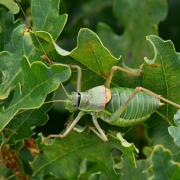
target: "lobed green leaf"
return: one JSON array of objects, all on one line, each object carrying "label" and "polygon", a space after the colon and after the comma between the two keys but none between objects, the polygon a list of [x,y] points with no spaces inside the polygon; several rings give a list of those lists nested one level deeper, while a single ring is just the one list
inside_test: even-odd
[{"label": "lobed green leaf", "polygon": [[50,33],[52,35],[53,39],[57,40],[65,25],[67,20],[67,14],[59,15],[59,8],[60,0],[45,0],[47,1],[41,0],[32,0],[31,4],[33,21],[33,30],[36,31],[46,31]]},{"label": "lobed green leaf", "polygon": [[[153,90],[157,93],[170,100],[178,104],[180,104],[180,95],[176,92],[180,90],[180,78],[179,80],[180,74],[180,54],[175,51],[173,43],[170,41],[165,41],[160,38],[160,37],[153,35],[149,35],[151,36],[147,36],[147,40],[149,41],[153,48],[154,52],[154,56],[151,60],[145,57],[145,61],[146,63],[144,67],[143,74],[141,81],[142,85],[147,88]],[[170,118],[170,122],[175,112],[175,108],[168,104],[164,104],[164,108],[161,112],[166,118]],[[155,91],[154,87],[156,87]]]},{"label": "lobed green leaf", "polygon": [[19,11],[19,7],[17,3],[15,2],[13,1],[15,0],[1,0],[0,3],[1,4],[8,8],[13,14],[17,14]]},{"label": "lobed green leaf", "polygon": [[71,72],[68,66],[57,64],[52,65],[50,68],[41,62],[35,62],[31,64],[29,64],[28,58],[24,57],[23,58],[21,64],[21,74],[22,80],[19,84],[14,90],[13,96],[7,107],[3,107],[0,111],[0,130],[1,130],[10,122],[17,112],[23,109],[35,109],[40,107],[43,103],[47,95],[58,88],[59,84],[65,81],[70,77],[71,73]]},{"label": "lobed green leaf", "polygon": [[[112,139],[108,142],[104,142],[97,137],[92,135],[90,136],[84,133],[78,133],[72,132],[69,136],[63,139],[57,139],[50,143],[46,142],[45,144],[41,144],[40,147],[42,149],[42,153],[34,159],[32,163],[32,167],[34,172],[32,177],[35,179],[41,179],[48,175],[53,175],[57,178],[74,179],[82,177],[86,179],[93,174],[99,175],[102,179],[110,177],[114,179],[120,178],[120,174],[116,173],[113,167],[114,162],[112,152],[113,154],[113,149],[117,151],[115,154],[119,154],[118,150],[122,151],[125,156],[128,155],[127,159],[130,164],[134,163],[134,159],[133,157],[136,150],[135,146],[126,142],[121,136],[120,133],[117,137],[117,139]],[[91,172],[91,174],[87,173],[86,169]]]},{"label": "lobed green leaf", "polygon": [[169,126],[168,129],[169,134],[173,137],[175,143],[179,148],[180,146],[180,111],[179,109],[175,115],[174,114],[174,119],[175,123],[177,126],[178,127],[174,126]]},{"label": "lobed green leaf", "polygon": [[14,117],[13,121],[11,121],[6,128],[10,130],[5,133],[5,134],[8,138],[8,142],[11,143],[15,143],[18,141],[26,139],[31,137],[34,133],[34,131],[33,131],[36,127],[44,125],[47,121],[48,119],[48,115],[47,115],[45,110],[41,108],[37,110],[32,110],[23,112]]},{"label": "lobed green leaf", "polygon": [[[86,28],[80,30],[78,35],[77,42],[77,47],[75,48],[71,51],[70,52],[63,49],[58,46],[55,42],[50,34],[46,32],[40,31],[31,33],[33,37],[34,42],[33,40],[35,46],[39,49],[40,49],[40,43],[44,46],[47,51],[51,51],[54,49],[62,56],[69,56],[73,58],[77,61],[84,65],[89,69],[94,72],[103,77],[106,77],[109,73],[113,65],[117,65],[118,64],[120,59],[116,59],[109,51],[106,47],[104,47],[99,38],[94,32]],[[35,39],[38,37],[40,41],[40,42]]]},{"label": "lobed green leaf", "polygon": [[159,145],[155,147],[151,158],[152,158],[152,162],[153,164],[152,169],[153,167],[153,172],[154,172],[152,177],[150,178],[154,180],[159,180],[170,179],[177,180],[179,179],[180,169],[180,163],[178,163],[173,160],[171,152],[167,149],[166,149]]}]

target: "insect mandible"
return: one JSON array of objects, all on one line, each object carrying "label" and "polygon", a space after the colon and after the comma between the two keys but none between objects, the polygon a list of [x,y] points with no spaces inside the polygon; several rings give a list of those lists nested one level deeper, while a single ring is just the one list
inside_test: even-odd
[{"label": "insect mandible", "polygon": [[109,75],[104,85],[97,86],[90,89],[84,92],[81,92],[81,86],[82,72],[81,68],[77,65],[70,65],[71,68],[77,68],[77,91],[70,94],[68,94],[63,86],[62,86],[66,94],[67,98],[66,100],[56,100],[56,102],[65,102],[65,107],[69,112],[79,111],[76,117],[66,129],[62,134],[49,135],[48,137],[51,138],[61,137],[62,138],[67,136],[75,126],[82,117],[86,114],[91,114],[93,123],[95,127],[89,127],[93,132],[104,141],[107,141],[108,139],[106,135],[100,126],[97,119],[100,119],[104,121],[109,124],[124,127],[132,126],[136,124],[140,123],[148,119],[154,111],[164,104],[160,102],[160,100],[173,106],[180,109],[180,105],[173,102],[145,88],[141,87],[137,87],[133,89],[121,87],[110,88],[110,86],[113,76],[116,71],[121,71],[138,77],[141,73],[141,68],[134,70],[118,66],[113,66]]}]

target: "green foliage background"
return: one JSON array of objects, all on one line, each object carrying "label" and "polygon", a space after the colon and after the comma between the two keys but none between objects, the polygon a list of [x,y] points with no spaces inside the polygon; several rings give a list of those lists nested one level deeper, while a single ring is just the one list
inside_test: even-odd
[{"label": "green foliage background", "polygon": [[[134,78],[123,73],[117,73],[113,79],[112,86],[134,87],[143,86],[175,102],[180,104],[180,52],[180,28],[178,20],[180,4],[178,0],[167,1],[163,0],[80,0],[75,1],[71,0],[0,0],[0,7],[0,179],[26,180],[31,179],[38,180],[45,179],[66,179],[70,180],[79,179],[87,179],[91,180],[100,179],[138,179],[176,180],[180,179],[180,111],[166,104],[156,112],[144,123],[128,128],[122,128],[109,125],[100,121],[101,125],[108,135],[109,141],[105,143],[87,129],[92,125],[90,116],[85,116],[76,128],[66,139],[46,139],[46,135],[60,133],[72,117],[71,113],[66,111],[62,104],[44,104],[45,101],[56,99],[64,99],[65,95],[62,90],[60,83],[64,84],[69,93],[76,88],[76,72],[71,70],[67,64],[78,64],[83,68],[82,91],[104,83],[113,65],[120,65],[124,63],[130,67],[135,68],[144,63],[142,76]],[[50,59],[54,64],[49,63]]]}]

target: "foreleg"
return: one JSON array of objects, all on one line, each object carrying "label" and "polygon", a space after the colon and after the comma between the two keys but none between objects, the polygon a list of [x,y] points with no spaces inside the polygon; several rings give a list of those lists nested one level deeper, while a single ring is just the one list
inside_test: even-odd
[{"label": "foreleg", "polygon": [[85,113],[81,111],[80,113],[79,111],[79,114],[77,116],[67,128],[63,134],[53,134],[48,136],[48,138],[63,138],[67,136],[72,130],[82,117],[84,114]]}]

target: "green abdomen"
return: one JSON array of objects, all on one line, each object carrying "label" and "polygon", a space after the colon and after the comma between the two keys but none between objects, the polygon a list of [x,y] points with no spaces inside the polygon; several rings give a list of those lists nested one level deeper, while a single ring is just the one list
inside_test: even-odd
[{"label": "green abdomen", "polygon": [[[116,124],[120,123],[119,126],[122,123],[125,123],[124,126],[127,122],[127,125],[132,123],[135,124],[136,124],[136,122],[142,121],[146,119],[160,106],[160,102],[159,99],[153,97],[145,93],[141,92],[139,93],[137,93],[135,97],[131,100],[126,109],[121,115],[120,118],[119,116],[119,121],[123,121],[125,122],[116,122],[117,120],[113,122],[112,123],[112,124]],[[127,101],[128,97],[131,95],[134,90],[135,89],[123,88],[112,88],[111,90],[112,94],[112,98],[110,102],[106,105],[106,107],[105,111],[111,114],[117,110],[123,103]]]}]

